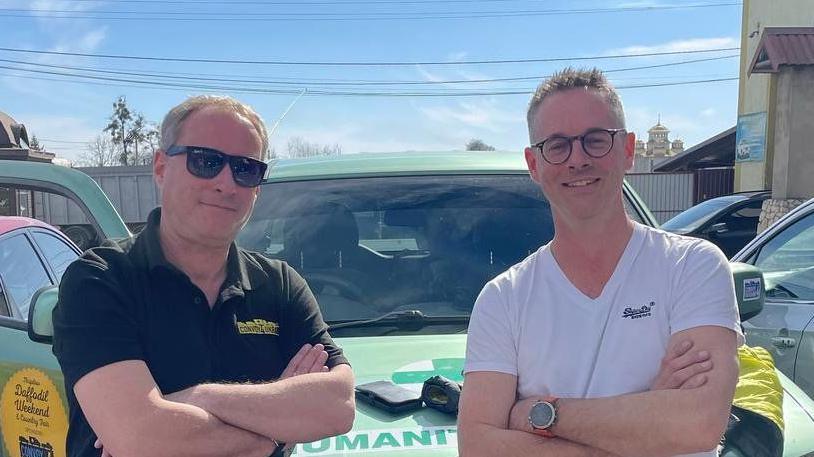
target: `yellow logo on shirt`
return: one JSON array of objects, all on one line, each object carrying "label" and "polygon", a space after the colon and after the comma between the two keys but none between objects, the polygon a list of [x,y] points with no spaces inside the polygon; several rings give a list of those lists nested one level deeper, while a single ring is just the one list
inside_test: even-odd
[{"label": "yellow logo on shirt", "polygon": [[250,334],[273,335],[279,336],[279,324],[275,322],[267,321],[263,319],[254,319],[249,321],[243,322],[238,321],[237,324],[238,332],[241,334]]}]

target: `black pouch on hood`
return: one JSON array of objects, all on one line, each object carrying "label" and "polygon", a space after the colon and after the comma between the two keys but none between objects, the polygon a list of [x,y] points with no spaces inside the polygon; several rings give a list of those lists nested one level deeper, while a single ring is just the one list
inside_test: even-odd
[{"label": "black pouch on hood", "polygon": [[422,403],[421,396],[413,391],[395,384],[390,381],[375,381],[369,383],[358,385],[355,389],[355,395],[357,400],[371,405],[383,410],[396,414],[413,411],[422,407]]}]

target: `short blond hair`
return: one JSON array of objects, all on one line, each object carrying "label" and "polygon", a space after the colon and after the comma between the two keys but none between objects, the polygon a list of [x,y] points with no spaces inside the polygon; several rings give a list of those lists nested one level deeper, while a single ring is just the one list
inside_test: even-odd
[{"label": "short blond hair", "polygon": [[160,145],[161,149],[166,150],[174,144],[180,134],[184,121],[193,113],[209,107],[222,109],[234,113],[247,119],[255,129],[261,140],[261,159],[265,160],[268,155],[269,140],[267,130],[264,122],[260,115],[250,106],[229,96],[213,95],[196,95],[188,98],[170,110],[164,118],[161,124],[161,132]]},{"label": "short blond hair", "polygon": [[554,93],[571,89],[584,88],[595,90],[602,94],[605,98],[611,111],[620,123],[620,127],[625,127],[625,120],[624,109],[620,98],[616,90],[606,77],[602,71],[596,68],[586,69],[575,69],[571,67],[566,67],[541,83],[537,88],[529,103],[527,114],[527,118],[530,141],[534,142],[538,140],[534,135],[533,128],[535,119],[540,106],[545,98]]}]

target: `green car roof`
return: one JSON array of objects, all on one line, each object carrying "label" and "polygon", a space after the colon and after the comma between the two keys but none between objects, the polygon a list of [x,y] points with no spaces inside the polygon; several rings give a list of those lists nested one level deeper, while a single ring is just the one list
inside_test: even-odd
[{"label": "green car roof", "polygon": [[449,173],[454,174],[489,174],[526,173],[527,169],[523,151],[512,152],[504,151],[494,152],[472,151],[447,151],[438,152],[364,153],[302,159],[285,159],[275,160],[270,163],[270,170],[267,182],[293,181],[300,180],[370,176],[389,176]]},{"label": "green car roof", "polygon": [[116,239],[129,237],[131,234],[107,196],[95,181],[86,174],[65,166],[51,164],[11,160],[0,160],[0,183],[30,188],[57,193],[73,200],[102,234],[107,238]]},{"label": "green car roof", "polygon": [[[295,159],[275,159],[270,162],[270,169],[265,183],[382,176],[408,176],[450,174],[462,175],[471,174],[527,174],[528,170],[523,151],[448,151],[426,152],[409,151],[407,152],[373,153],[363,153]],[[642,218],[646,220],[653,226],[658,227],[656,219],[633,188],[625,182],[627,191],[631,198],[637,202],[637,210]]]}]

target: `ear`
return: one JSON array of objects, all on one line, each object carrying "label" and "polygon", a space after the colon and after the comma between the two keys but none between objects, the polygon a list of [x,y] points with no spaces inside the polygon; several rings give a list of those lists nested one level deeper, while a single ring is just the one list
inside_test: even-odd
[{"label": "ear", "polygon": [[635,144],[636,140],[635,133],[631,132],[627,132],[624,145],[625,149],[625,160],[626,170],[632,169],[634,161],[635,151]]},{"label": "ear", "polygon": [[162,190],[165,176],[166,169],[167,163],[167,155],[163,149],[158,149],[155,153],[153,157],[153,171],[154,179],[158,188]]},{"label": "ear", "polygon": [[540,183],[538,176],[540,164],[541,165],[540,161],[541,157],[537,154],[533,148],[527,146],[524,150],[525,158],[531,179],[539,185]]}]

